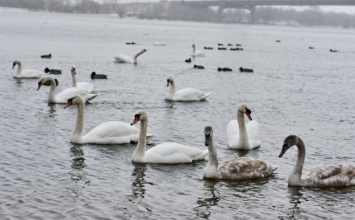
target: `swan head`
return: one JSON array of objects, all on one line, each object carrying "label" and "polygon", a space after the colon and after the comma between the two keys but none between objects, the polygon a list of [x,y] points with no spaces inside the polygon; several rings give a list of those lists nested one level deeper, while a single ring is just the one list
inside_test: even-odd
[{"label": "swan head", "polygon": [[144,49],[139,53],[142,54],[144,53],[149,50],[146,49]]},{"label": "swan head", "polygon": [[168,76],[167,79],[167,87],[169,87],[169,85],[174,83],[174,80],[172,76]]},{"label": "swan head", "polygon": [[147,113],[144,111],[142,110],[140,111],[135,114],[133,122],[131,123],[131,127],[132,126],[138,122],[139,121],[146,121],[147,119]]},{"label": "swan head", "polygon": [[16,65],[20,65],[22,63],[18,60],[15,60],[13,63],[13,65],[12,70]]},{"label": "swan head", "polygon": [[279,155],[279,158],[281,158],[285,153],[288,149],[295,145],[297,145],[299,140],[297,136],[295,135],[289,135],[289,136],[285,138],[284,143],[282,147],[282,149]]},{"label": "swan head", "polygon": [[195,44],[192,44],[192,48],[195,48]]},{"label": "swan head", "polygon": [[51,78],[53,77],[47,76],[43,76],[39,79],[38,84],[37,92],[41,87],[43,85],[47,86],[51,86],[51,85],[53,82],[54,81],[56,86],[60,85],[59,84],[58,80],[56,79]]},{"label": "swan head", "polygon": [[211,142],[213,135],[213,130],[211,126],[207,126],[204,128],[205,140],[205,146],[209,146],[211,143]]},{"label": "swan head", "polygon": [[79,95],[73,95],[69,100],[68,98],[66,105],[65,103],[64,109],[74,104],[79,104],[84,103],[84,102],[83,98]]},{"label": "swan head", "polygon": [[76,74],[76,70],[75,66],[72,66],[71,69],[71,74],[75,75]]},{"label": "swan head", "polygon": [[246,114],[246,115],[250,121],[252,121],[251,112],[250,108],[249,107],[246,103],[241,103],[238,108],[238,111],[244,114]]}]

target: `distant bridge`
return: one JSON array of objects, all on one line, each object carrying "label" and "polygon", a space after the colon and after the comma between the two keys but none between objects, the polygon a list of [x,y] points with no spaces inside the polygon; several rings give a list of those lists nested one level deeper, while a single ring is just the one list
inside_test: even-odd
[{"label": "distant bridge", "polygon": [[255,22],[255,12],[256,6],[318,6],[355,6],[355,0],[169,0],[171,1],[164,0],[160,0],[160,2],[142,2],[119,4],[124,5],[131,7],[143,7],[154,4],[175,5],[184,5],[190,7],[211,7],[213,6],[218,7],[218,13],[221,17],[224,9],[231,8],[248,9],[251,13],[251,18],[252,22]]}]

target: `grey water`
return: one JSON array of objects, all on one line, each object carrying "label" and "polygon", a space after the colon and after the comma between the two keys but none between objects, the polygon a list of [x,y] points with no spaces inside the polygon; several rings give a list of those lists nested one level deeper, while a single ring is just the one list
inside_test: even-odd
[{"label": "grey water", "polygon": [[[0,9],[0,104],[0,141],[0,219],[353,219],[355,212],[355,188],[327,189],[287,187],[287,179],[296,161],[297,148],[289,150],[282,158],[278,158],[285,137],[291,134],[299,135],[305,142],[307,151],[304,169],[304,175],[314,166],[325,163],[344,163],[355,164],[354,148],[355,96],[355,33],[354,29],[221,24],[169,21],[154,21],[130,19],[119,19],[115,16],[74,15],[10,11]],[[70,67],[74,65],[77,70],[77,80],[93,83],[97,98],[86,105],[85,127],[88,131],[103,122],[114,120],[132,122],[136,112],[143,108],[149,115],[148,131],[157,136],[149,142],[149,148],[161,142],[174,141],[205,150],[203,128],[208,125],[213,126],[219,160],[224,161],[235,156],[248,156],[262,159],[278,167],[273,178],[251,181],[212,181],[201,178],[206,161],[178,165],[138,164],[130,162],[135,144],[117,145],[74,145],[68,142],[76,120],[75,105],[63,110],[63,105],[47,105],[48,90],[47,86],[37,91],[37,80],[15,80],[11,62],[17,59],[21,61],[24,69],[60,68],[64,73],[53,77],[59,79],[59,91],[71,85]],[[227,147],[226,128],[229,121],[236,118],[236,108],[241,101],[249,104],[253,119],[260,123],[261,148],[250,151],[236,151]],[[174,76],[177,89],[189,87],[213,92],[205,102],[171,103],[164,100],[167,91],[165,78],[169,75]],[[149,51],[138,58],[138,65],[112,63],[112,57],[120,54],[133,55],[144,48]],[[205,58],[196,58],[189,64],[184,62],[192,53],[192,44],[207,54]],[[217,50],[217,43],[242,44],[243,51]],[[91,71],[108,75],[108,80],[90,80]],[[238,67],[253,68],[255,73],[239,73]],[[231,67],[233,72],[217,72],[217,67]],[[206,70],[192,69],[193,64],[204,65]],[[53,59],[41,59],[40,55],[50,53]],[[156,41],[165,42],[166,46],[153,46]],[[203,46],[212,46],[215,50],[203,50]],[[338,53],[329,53],[330,49],[338,50]],[[133,41],[135,45],[124,44]]]}]

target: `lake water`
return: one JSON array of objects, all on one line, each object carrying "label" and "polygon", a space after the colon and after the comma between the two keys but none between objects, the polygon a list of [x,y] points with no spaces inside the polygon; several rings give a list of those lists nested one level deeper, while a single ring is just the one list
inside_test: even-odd
[{"label": "lake water", "polygon": [[[285,137],[292,133],[298,135],[304,140],[307,150],[304,173],[319,164],[338,162],[354,164],[355,96],[355,31],[344,29],[220,24],[120,19],[116,16],[70,15],[11,11],[0,9],[0,68],[2,79],[0,83],[1,116],[0,191],[0,219],[353,219],[355,212],[355,189],[319,189],[287,187],[287,179],[296,161],[297,149],[293,148],[282,157],[278,158]],[[37,80],[14,80],[12,64],[15,59],[22,61],[23,69],[61,68],[64,74],[55,77],[60,81],[59,91],[71,85],[70,67],[76,65],[78,81],[92,82],[98,97],[86,106],[85,125],[87,132],[104,121],[119,120],[131,123],[137,110],[144,109],[149,115],[148,132],[157,135],[150,142],[150,146],[171,140],[205,150],[203,130],[206,125],[213,126],[219,160],[223,161],[236,156],[249,156],[261,159],[279,167],[273,178],[254,181],[208,181],[201,178],[206,161],[178,165],[134,164],[130,159],[136,144],[104,146],[96,145],[72,145],[69,140],[76,118],[76,107],[63,110],[63,105],[48,105],[47,100],[49,90],[46,86],[37,92]],[[227,148],[226,128],[229,121],[236,118],[236,108],[240,102],[247,102],[251,107],[253,119],[260,123],[261,148],[250,151],[238,151]],[[206,102],[172,103],[163,100],[167,91],[166,78],[169,74],[174,76],[177,89],[190,87],[213,92]],[[113,63],[113,56],[123,54],[132,56],[143,48],[149,51],[138,58],[138,65]],[[211,45],[215,50],[206,50],[206,58],[196,58],[190,65],[184,62],[192,53],[191,44],[196,44],[198,50]],[[241,43],[244,51],[216,51],[217,43]],[[92,71],[109,75],[107,80],[91,81],[89,76]],[[255,69],[253,74],[237,72],[240,66]],[[216,72],[218,66],[232,68],[233,72]],[[205,70],[192,69],[193,64],[205,65]],[[41,59],[39,55],[52,53],[52,59]],[[155,41],[165,42],[166,46],[152,46]],[[330,53],[328,49],[337,49],[339,53]],[[136,45],[124,44],[133,41]]]}]

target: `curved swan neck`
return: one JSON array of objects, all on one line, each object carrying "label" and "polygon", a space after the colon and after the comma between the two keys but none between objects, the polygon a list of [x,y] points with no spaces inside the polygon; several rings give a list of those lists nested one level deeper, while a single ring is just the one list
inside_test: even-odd
[{"label": "curved swan neck", "polygon": [[77,84],[75,72],[74,74],[72,71],[71,75],[72,73],[72,85],[73,87],[77,87]]},{"label": "curved swan neck", "polygon": [[84,108],[85,110],[84,103],[82,102],[78,104],[77,105],[77,117],[75,126],[74,130],[72,134],[71,141],[76,143],[80,143],[83,135],[84,129]]},{"label": "curved swan neck", "polygon": [[302,185],[302,181],[301,179],[304,162],[305,158],[305,154],[306,154],[304,142],[299,138],[298,137],[298,142],[296,145],[298,149],[298,156],[297,161],[291,174],[288,181],[290,185]]},{"label": "curved swan neck", "polygon": [[137,64],[137,57],[144,53],[144,51],[142,51],[138,53],[134,56],[134,64]]},{"label": "curved swan neck", "polygon": [[248,135],[244,118],[244,113],[243,113],[239,111],[237,113],[237,120],[239,128],[239,139],[240,143],[244,145],[245,146],[249,146]]},{"label": "curved swan neck", "polygon": [[191,47],[193,48],[193,54],[195,54],[195,49],[196,51],[195,46]]},{"label": "curved swan neck", "polygon": [[144,158],[146,149],[146,143],[147,125],[148,119],[146,118],[145,120],[141,120],[140,130],[139,133],[139,137],[138,142],[132,157],[132,160],[136,162],[144,162]]}]

